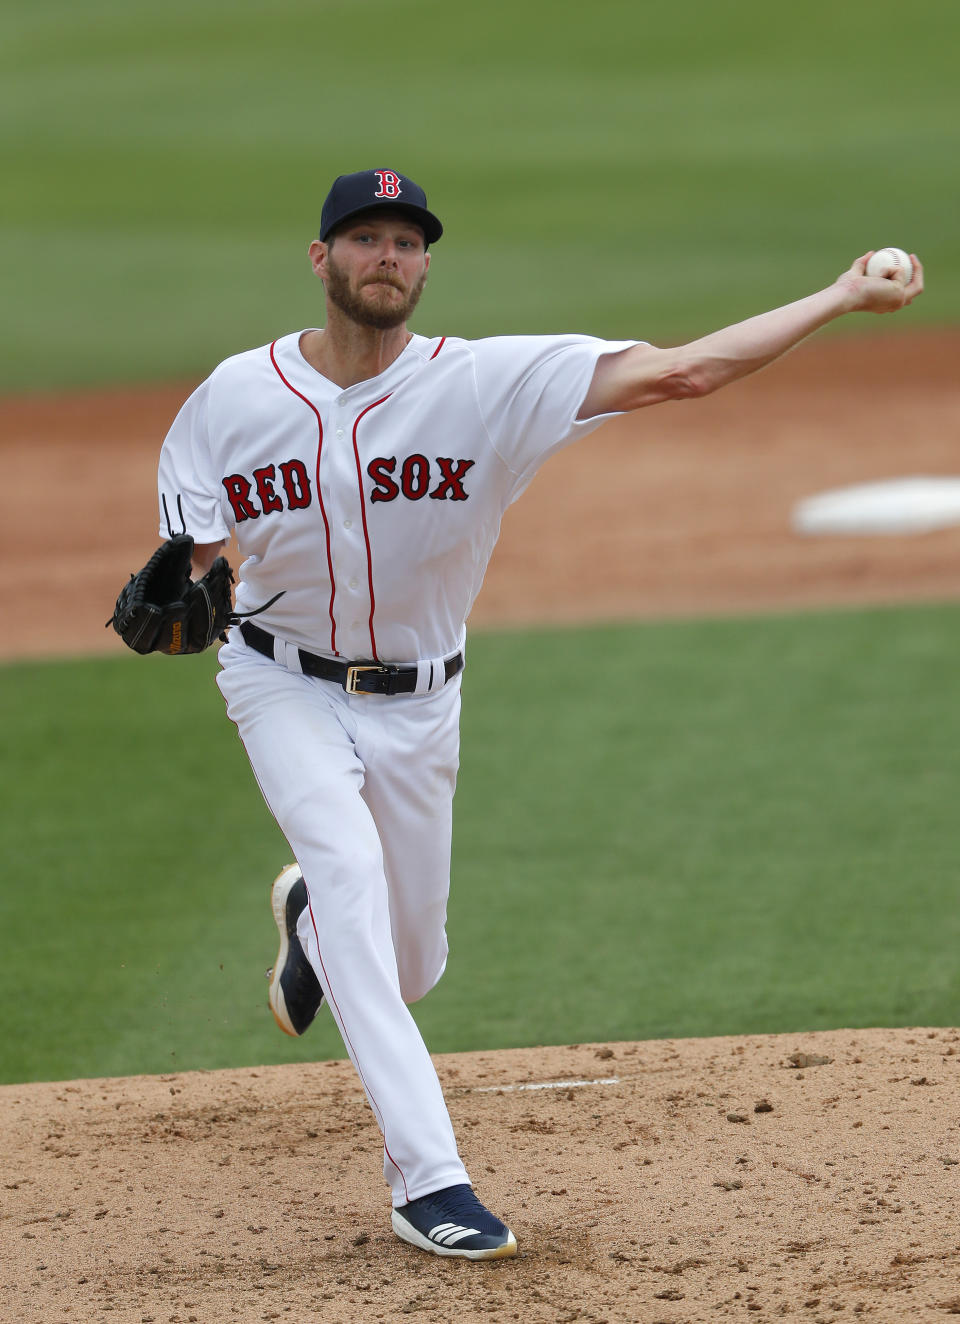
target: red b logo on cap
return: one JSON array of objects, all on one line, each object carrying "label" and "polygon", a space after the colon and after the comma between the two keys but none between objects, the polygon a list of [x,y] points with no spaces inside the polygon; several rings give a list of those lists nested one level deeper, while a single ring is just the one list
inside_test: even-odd
[{"label": "red b logo on cap", "polygon": [[378,198],[398,198],[401,192],[400,177],[392,171],[375,171],[380,184],[380,190],[373,195]]}]

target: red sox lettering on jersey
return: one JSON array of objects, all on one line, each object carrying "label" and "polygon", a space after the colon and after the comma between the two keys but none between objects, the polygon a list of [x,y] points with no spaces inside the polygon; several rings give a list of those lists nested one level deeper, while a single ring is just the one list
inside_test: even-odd
[{"label": "red sox lettering on jersey", "polygon": [[[402,495],[411,501],[428,496],[432,499],[466,500],[470,494],[465,490],[463,480],[475,461],[440,456],[432,462],[424,455],[418,453],[406,457],[401,464],[396,457],[377,457],[366,466],[368,474],[374,481],[368,493],[370,502],[391,501]],[[311,505],[312,489],[306,465],[302,460],[295,459],[255,469],[251,476],[235,473],[222,478],[222,483],[237,523],[274,512],[307,508]]]},{"label": "red sox lettering on jersey", "polygon": [[[413,337],[398,358],[379,376],[343,390],[317,372],[301,354],[299,332],[224,361],[187,401],[170,430],[160,456],[160,494],[171,511],[180,500],[187,529],[198,543],[216,542],[235,533],[242,558],[236,597],[238,611],[252,611],[282,591],[282,595],[257,622],[290,644],[330,656],[405,661],[446,656],[463,645],[464,625],[498,535],[502,515],[550,453],[599,425],[601,417],[578,423],[575,417],[600,355],[626,347],[584,336],[506,337],[475,341]],[[398,185],[386,170],[380,183],[385,193]]]},{"label": "red sox lettering on jersey", "polygon": [[[301,460],[293,459],[276,465],[272,464],[254,470],[251,479],[239,473],[222,478],[222,483],[237,523],[277,511],[303,509],[311,504],[311,484],[306,466]],[[278,481],[281,486],[284,499],[277,492]]]},{"label": "red sox lettering on jersey", "polygon": [[374,459],[367,467],[368,474],[375,479],[376,485],[369,494],[371,502],[391,501],[401,494],[409,500],[418,500],[427,495],[432,499],[466,500],[469,494],[464,489],[463,480],[468,471],[476,462],[471,459],[453,460],[447,457],[437,457],[435,463],[440,477],[435,486],[431,486],[435,472],[426,456],[415,454],[405,458],[399,468],[399,485],[392,476],[399,465],[396,457]]}]

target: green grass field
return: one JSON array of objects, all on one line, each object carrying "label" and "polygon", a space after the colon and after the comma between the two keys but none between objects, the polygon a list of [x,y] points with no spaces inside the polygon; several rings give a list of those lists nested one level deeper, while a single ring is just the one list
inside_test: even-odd
[{"label": "green grass field", "polygon": [[440,0],[333,5],[317,0],[172,1],[160,7],[137,0],[46,0],[29,7],[0,0],[0,121],[4,126],[4,186],[0,203],[5,315],[0,332],[0,391],[202,376],[223,356],[321,318],[321,299],[304,257],[328,183],[339,172],[389,163],[419,179],[448,227],[416,326],[432,334],[573,330],[667,341],[705,331],[817,289],[864,249],[894,243],[921,253],[929,269],[929,292],[909,315],[909,325],[956,321],[960,291],[956,220],[960,209],[960,102],[956,72],[960,9],[952,0],[856,3],[810,0],[799,10],[755,0],[668,5],[658,0],[598,0],[592,5],[494,0],[467,12]]},{"label": "green grass field", "polygon": [[[458,794],[449,973],[416,1013],[433,1050],[871,1025],[955,1024],[960,994],[957,799],[960,734],[960,616],[946,607],[608,628],[588,650],[576,630],[483,634],[473,638],[465,683],[463,766]],[[215,659],[122,658],[3,668],[3,857],[0,1080],[55,1079],[343,1056],[328,1015],[299,1043],[279,1035],[266,1008],[263,973],[274,951],[267,887],[288,853],[266,811],[213,681]],[[516,675],[539,676],[538,683],[517,690]]]}]

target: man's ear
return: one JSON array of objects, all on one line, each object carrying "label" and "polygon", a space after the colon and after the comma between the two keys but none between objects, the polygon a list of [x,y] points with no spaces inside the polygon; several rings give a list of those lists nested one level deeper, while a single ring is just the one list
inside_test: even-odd
[{"label": "man's ear", "polygon": [[315,275],[322,280],[326,278],[326,264],[329,247],[325,242],[316,239],[311,242],[308,253],[312,269]]}]

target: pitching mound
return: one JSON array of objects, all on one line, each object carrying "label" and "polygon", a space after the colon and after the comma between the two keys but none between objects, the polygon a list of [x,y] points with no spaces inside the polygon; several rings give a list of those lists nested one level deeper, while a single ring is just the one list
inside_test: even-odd
[{"label": "pitching mound", "polygon": [[408,1247],[392,1236],[376,1128],[349,1062],[0,1088],[0,1121],[5,1139],[3,1289],[6,1318],[32,1324],[95,1320],[213,1324],[229,1320],[423,1320],[688,1322],[738,1318],[830,1320],[856,1315],[894,1321],[960,1313],[960,1257],[955,1212],[960,1172],[960,1032],[941,1030],[843,1030],[820,1034],[579,1046],[444,1056],[436,1059],[469,1171],[485,1200],[512,1223],[521,1247],[518,1259],[479,1265],[439,1259]]}]

